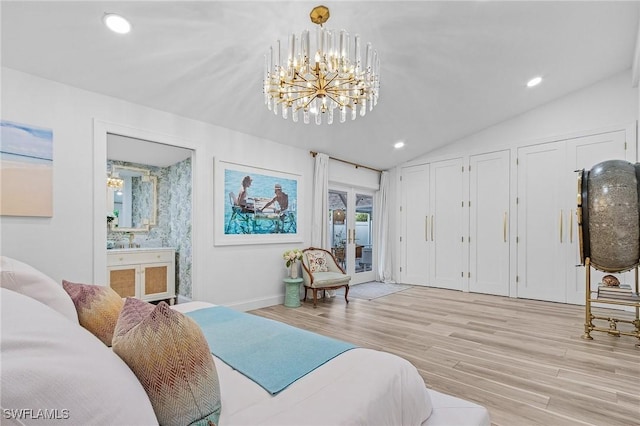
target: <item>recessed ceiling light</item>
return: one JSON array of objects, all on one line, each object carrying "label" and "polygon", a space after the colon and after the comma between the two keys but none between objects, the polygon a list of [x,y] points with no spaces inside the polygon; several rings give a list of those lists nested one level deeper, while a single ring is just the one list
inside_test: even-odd
[{"label": "recessed ceiling light", "polygon": [[532,87],[536,86],[542,82],[542,77],[538,76],[533,78],[527,82],[527,87]]},{"label": "recessed ceiling light", "polygon": [[394,147],[395,149],[399,149],[403,147],[404,147],[405,143],[401,141],[394,143]]},{"label": "recessed ceiling light", "polygon": [[114,32],[120,34],[124,34],[129,33],[131,29],[131,25],[128,20],[121,16],[116,14],[108,13],[103,16],[103,21],[108,28]]}]

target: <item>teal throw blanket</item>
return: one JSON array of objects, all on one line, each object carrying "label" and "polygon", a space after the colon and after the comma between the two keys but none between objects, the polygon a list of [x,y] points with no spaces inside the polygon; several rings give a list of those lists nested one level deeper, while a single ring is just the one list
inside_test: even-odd
[{"label": "teal throw blanket", "polygon": [[351,344],[297,328],[272,320],[220,306],[216,306],[185,313],[200,326],[208,342],[211,352],[217,357],[258,384],[272,394],[278,393],[300,378],[342,353],[356,347]]}]

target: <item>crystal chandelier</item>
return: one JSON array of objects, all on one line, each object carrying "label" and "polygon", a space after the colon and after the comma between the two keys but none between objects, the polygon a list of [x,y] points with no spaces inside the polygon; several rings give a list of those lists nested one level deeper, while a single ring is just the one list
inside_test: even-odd
[{"label": "crystal chandelier", "polygon": [[371,43],[367,43],[363,53],[359,35],[354,36],[354,50],[350,51],[350,34],[343,29],[339,32],[324,29],[323,24],[329,19],[329,9],[323,5],[314,8],[310,14],[311,21],[318,25],[316,36],[316,52],[311,52],[309,30],[304,30],[299,38],[292,34],[289,38],[287,57],[282,56],[280,39],[275,48],[270,47],[265,57],[264,84],[265,105],[277,115],[281,109],[282,118],[287,119],[290,114],[294,122],[298,122],[300,113],[304,123],[309,124],[312,115],[316,124],[326,123],[333,124],[334,114],[338,115],[340,122],[345,122],[348,115],[355,120],[358,113],[363,116],[377,104],[379,93],[379,58]]}]

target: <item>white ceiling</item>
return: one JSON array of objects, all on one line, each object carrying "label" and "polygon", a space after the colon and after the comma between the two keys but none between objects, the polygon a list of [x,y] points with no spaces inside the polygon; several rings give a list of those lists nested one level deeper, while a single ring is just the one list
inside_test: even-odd
[{"label": "white ceiling", "polygon": [[[277,117],[264,106],[262,91],[263,54],[278,38],[285,40],[288,34],[316,27],[308,19],[309,12],[319,1],[227,1],[147,1],[19,2],[1,1],[2,65],[42,77],[290,145],[321,152],[372,167],[386,169],[630,68],[632,63],[638,27],[639,2],[619,1],[558,2],[520,1],[497,2],[377,1],[339,1],[323,2],[332,11],[326,29],[345,29],[372,43],[381,58],[381,91],[378,106],[364,117],[331,126],[297,123]],[[112,34],[100,22],[104,12],[118,12],[131,20],[134,30],[127,36]],[[541,73],[546,80],[534,90],[525,88],[526,80]],[[394,151],[392,144],[402,139],[407,147]]]}]

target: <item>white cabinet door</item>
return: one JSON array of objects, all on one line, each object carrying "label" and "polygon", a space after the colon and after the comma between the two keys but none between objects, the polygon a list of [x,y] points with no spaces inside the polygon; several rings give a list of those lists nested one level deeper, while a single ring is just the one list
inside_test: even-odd
[{"label": "white cabinet door", "polygon": [[[626,142],[631,133],[628,129],[585,136],[518,149],[518,237],[518,297],[579,304],[585,304],[585,267],[575,267],[580,263],[578,227],[576,217],[577,195],[577,170],[590,169],[597,163],[612,159],[634,161],[635,155],[634,144]],[[594,288],[604,274],[594,270],[592,281]],[[630,283],[633,279],[632,274],[623,274],[623,280]]]},{"label": "white cabinet door", "polygon": [[[567,179],[569,186],[567,197],[567,206],[569,226],[568,244],[567,279],[567,303],[585,304],[585,268],[574,266],[580,264],[580,251],[576,216],[577,176],[574,170],[590,169],[595,165],[605,160],[619,159],[634,162],[636,154],[627,149],[627,145],[634,146],[626,142],[627,136],[625,131],[610,132],[567,140],[567,169],[570,175]],[[592,286],[595,290],[598,284],[605,273],[592,269],[591,280]],[[631,271],[617,277],[623,282],[634,283],[634,275]]]},{"label": "white cabinet door", "polygon": [[518,192],[517,217],[518,223],[517,264],[517,297],[560,302],[565,302],[566,274],[566,243],[565,234],[566,182],[566,172],[565,155],[566,143],[563,141],[518,148]]},{"label": "white cabinet door", "polygon": [[432,246],[429,264],[431,286],[450,289],[462,290],[463,276],[463,268],[462,263],[465,245],[462,240],[463,234],[463,222],[462,218],[463,206],[463,158],[430,163],[430,196],[431,212],[429,233]]},{"label": "white cabinet door", "polygon": [[509,250],[510,246],[509,215],[510,186],[509,184],[510,166],[509,162],[510,154],[508,150],[470,156],[470,168],[469,183],[470,199],[469,282],[469,291],[473,292],[509,296]]},{"label": "white cabinet door", "polygon": [[402,267],[401,276],[404,283],[419,285],[428,285],[428,268],[427,263],[430,245],[428,239],[430,230],[428,224],[429,216],[429,164],[401,168],[401,204],[402,208],[401,215],[401,251]]}]

